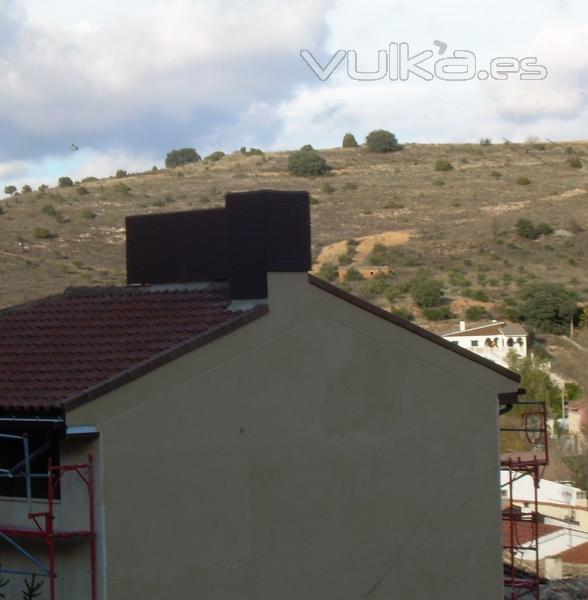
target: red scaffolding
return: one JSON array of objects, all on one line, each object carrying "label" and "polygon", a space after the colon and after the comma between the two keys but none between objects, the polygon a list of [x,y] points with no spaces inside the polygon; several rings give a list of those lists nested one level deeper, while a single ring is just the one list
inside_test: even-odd
[{"label": "red scaffolding", "polygon": [[[0,525],[0,537],[36,565],[41,571],[40,575],[49,578],[50,594],[50,600],[58,600],[56,581],[58,576],[56,566],[59,540],[68,539],[88,540],[89,546],[90,574],[89,590],[91,600],[97,600],[96,557],[96,538],[94,500],[94,472],[93,457],[90,453],[87,463],[66,465],[55,465],[49,460],[47,476],[48,480],[46,510],[28,513],[29,527],[19,527],[12,525]],[[63,479],[66,474],[76,474],[86,489],[87,497],[88,527],[81,529],[62,529],[56,527],[55,501],[58,489],[60,489]],[[35,539],[42,540],[46,545],[48,557],[48,563],[46,568],[41,560],[35,557],[19,543],[16,539]],[[2,569],[3,572],[32,576],[32,572]]]},{"label": "red scaffolding", "polygon": [[[505,533],[503,547],[506,562],[504,583],[506,596],[513,600],[525,597],[540,600],[539,535],[540,517],[538,503],[538,492],[542,471],[549,461],[547,417],[545,403],[531,400],[522,400],[518,397],[526,392],[520,389],[517,393],[500,394],[501,416],[516,407],[520,407],[520,426],[501,427],[501,432],[514,432],[525,437],[530,447],[529,451],[507,454],[501,458],[501,469],[508,473],[508,479],[503,485],[507,490],[507,505],[502,512]],[[532,505],[528,510],[524,511],[514,503],[514,484],[519,478],[530,476],[533,482],[534,494]],[[533,560],[527,560],[527,565],[533,565],[532,572],[518,568],[523,565],[520,559],[523,553],[533,555]],[[530,535],[521,535],[530,528]]]}]

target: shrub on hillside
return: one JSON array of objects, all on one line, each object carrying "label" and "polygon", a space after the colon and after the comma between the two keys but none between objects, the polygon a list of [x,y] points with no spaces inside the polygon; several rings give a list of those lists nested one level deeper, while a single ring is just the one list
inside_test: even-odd
[{"label": "shrub on hillside", "polygon": [[51,239],[55,237],[55,234],[54,234],[44,227],[35,227],[33,230],[33,237],[36,239]]},{"label": "shrub on hillside", "polygon": [[331,194],[336,191],[334,187],[329,183],[327,182],[328,183],[323,183],[321,187],[321,192],[327,194]]},{"label": "shrub on hillside", "polygon": [[63,176],[65,177],[61,177],[58,179],[58,183],[59,187],[71,187],[73,186],[73,182],[71,178],[69,177]]},{"label": "shrub on hillside", "polygon": [[572,157],[568,158],[567,163],[570,167],[578,169],[581,169],[583,165],[582,160],[578,157]]},{"label": "shrub on hillside", "polygon": [[126,170],[122,169],[118,169],[116,172],[115,177],[118,178],[123,178],[128,176],[128,174]]},{"label": "shrub on hillside", "polygon": [[25,184],[25,185],[22,186],[21,192],[24,193],[28,193],[32,192],[32,189],[30,185]]},{"label": "shrub on hillside", "polygon": [[81,214],[82,218],[87,220],[91,220],[95,219],[96,215],[91,209],[87,208],[84,208]]},{"label": "shrub on hillside", "polygon": [[492,145],[492,139],[487,137],[483,138],[480,138],[479,143],[483,146]]},{"label": "shrub on hillside", "polygon": [[389,309],[391,313],[403,319],[410,321],[414,321],[415,317],[413,313],[408,308],[399,306],[399,307],[393,306]]},{"label": "shrub on hillside", "polygon": [[48,187],[46,184],[42,184],[38,187],[38,191],[42,194],[43,194],[47,191]]},{"label": "shrub on hillside", "polygon": [[314,149],[312,145],[310,144],[304,144],[300,149],[300,151],[313,151]]},{"label": "shrub on hillside", "polygon": [[553,233],[554,231],[552,227],[548,223],[542,222],[536,226],[536,230],[539,236],[540,235],[549,235]]},{"label": "shrub on hillside", "polygon": [[520,318],[540,330],[553,333],[565,333],[568,329],[571,320],[577,317],[578,311],[576,300],[576,293],[566,288],[563,284],[547,282],[540,282],[529,285],[523,289],[520,295],[520,301],[515,310]]},{"label": "shrub on hillside", "polygon": [[165,161],[166,168],[171,168],[187,164],[196,162],[201,160],[201,158],[194,148],[183,148],[170,151],[167,155]]},{"label": "shrub on hillside", "polygon": [[312,150],[301,150],[293,153],[289,156],[288,163],[288,171],[294,175],[301,176],[318,176],[323,175],[328,172],[330,168],[324,158],[317,152],[311,149]]},{"label": "shrub on hillside", "polygon": [[449,306],[444,305],[442,306],[437,306],[425,308],[422,309],[422,313],[425,318],[430,321],[438,321],[451,319],[455,317],[454,313],[450,310]]},{"label": "shrub on hillside", "polygon": [[88,195],[89,193],[88,189],[84,186],[82,185],[77,188],[77,194],[81,196],[84,195]]},{"label": "shrub on hillside", "polygon": [[347,271],[345,277],[346,282],[362,281],[365,279],[364,278],[361,274],[356,268],[352,267],[350,267]]},{"label": "shrub on hillside", "polygon": [[521,218],[515,223],[515,228],[518,235],[524,238],[533,240],[539,237],[537,230],[533,222],[528,219]]},{"label": "shrub on hillside", "polygon": [[374,130],[367,135],[366,142],[367,147],[370,152],[383,153],[398,151],[403,147],[399,144],[395,135],[389,131],[385,130]]},{"label": "shrub on hillside", "polygon": [[98,181],[98,178],[93,176],[89,176],[84,178],[80,181],[83,183],[88,183]]},{"label": "shrub on hillside", "polygon": [[454,168],[453,166],[448,160],[444,159],[440,159],[435,162],[435,171],[444,172],[450,171]]},{"label": "shrub on hillside", "polygon": [[424,276],[420,276],[414,279],[413,279],[409,286],[410,293],[415,303],[421,308],[428,308],[438,306],[440,305],[443,297],[443,285],[441,281]]},{"label": "shrub on hillside", "polygon": [[518,185],[529,185],[531,182],[529,178],[525,176],[519,176],[518,178],[517,176],[516,183]]},{"label": "shrub on hillside", "polygon": [[470,321],[476,321],[486,319],[491,319],[492,317],[491,313],[483,306],[471,306],[466,309],[465,314],[465,318]]},{"label": "shrub on hillside", "polygon": [[16,186],[12,185],[7,185],[9,186],[5,186],[4,191],[5,194],[13,195],[17,190]]},{"label": "shrub on hillside", "polygon": [[216,162],[225,157],[226,155],[224,152],[220,151],[216,151],[205,157],[205,161]]},{"label": "shrub on hillside", "polygon": [[346,133],[343,138],[342,143],[342,147],[345,148],[353,148],[358,146],[358,144],[355,137],[352,133]]},{"label": "shrub on hillside", "polygon": [[328,262],[323,262],[317,274],[319,277],[328,281],[334,281],[338,276],[338,270],[337,266],[332,263]]}]

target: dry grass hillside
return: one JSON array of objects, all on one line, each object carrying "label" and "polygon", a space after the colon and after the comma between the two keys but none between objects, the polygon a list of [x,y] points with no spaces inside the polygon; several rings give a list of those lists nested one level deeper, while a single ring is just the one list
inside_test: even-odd
[{"label": "dry grass hillside", "polygon": [[[560,144],[429,145],[409,144],[400,153],[372,154],[363,147],[320,151],[333,169],[326,177],[305,178],[288,175],[286,152],[251,157],[236,153],[215,162],[204,161],[173,169],[108,179],[16,195],[1,203],[0,226],[1,277],[0,306],[6,306],[51,294],[73,285],[120,284],[125,280],[124,241],[124,216],[131,214],[202,208],[222,205],[225,192],[263,188],[306,189],[312,194],[313,248],[315,259],[336,265],[344,254],[357,266],[373,263],[374,244],[380,251],[379,259],[394,269],[394,282],[403,282],[425,267],[444,283],[446,302],[457,319],[473,303],[485,307],[494,316],[501,317],[501,306],[520,286],[533,281],[558,281],[575,290],[583,301],[588,301],[588,142]],[[400,306],[413,313],[418,321],[435,331],[448,324],[444,322],[427,323],[408,295],[387,293],[378,282],[360,281],[343,283],[357,293],[385,307]],[[555,232],[535,240],[521,238],[513,228],[520,217],[551,225]],[[450,162],[454,169],[436,172],[434,164],[442,158]],[[353,251],[348,252],[350,238]]]}]

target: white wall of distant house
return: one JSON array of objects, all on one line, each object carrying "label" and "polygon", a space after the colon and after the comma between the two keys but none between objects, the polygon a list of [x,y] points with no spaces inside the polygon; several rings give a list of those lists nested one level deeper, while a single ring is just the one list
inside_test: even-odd
[{"label": "white wall of distant house", "polygon": [[[538,493],[538,501],[546,503],[555,503],[574,507],[580,503],[583,507],[585,505],[581,502],[587,497],[584,491],[571,485],[550,481],[545,479],[541,479],[539,484]],[[513,482],[513,498],[518,501],[529,502],[534,502],[534,488],[533,479],[530,475],[526,475]],[[502,491],[506,490],[506,498],[508,498],[509,488],[508,484],[509,476],[508,470],[501,470],[501,481]]]}]

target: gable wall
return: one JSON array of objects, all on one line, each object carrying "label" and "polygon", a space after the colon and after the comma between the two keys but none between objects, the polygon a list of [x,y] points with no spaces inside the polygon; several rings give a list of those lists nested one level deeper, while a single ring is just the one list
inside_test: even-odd
[{"label": "gable wall", "polygon": [[470,597],[496,599],[501,594],[500,517],[497,417],[497,393],[516,389],[517,384],[490,370],[370,314],[308,284],[305,274],[269,274],[269,315],[68,414],[68,424],[95,424],[100,431],[99,451],[104,554],[107,568],[104,576],[109,600],[201,597],[210,600],[300,600],[355,600],[373,589],[370,598]]}]

